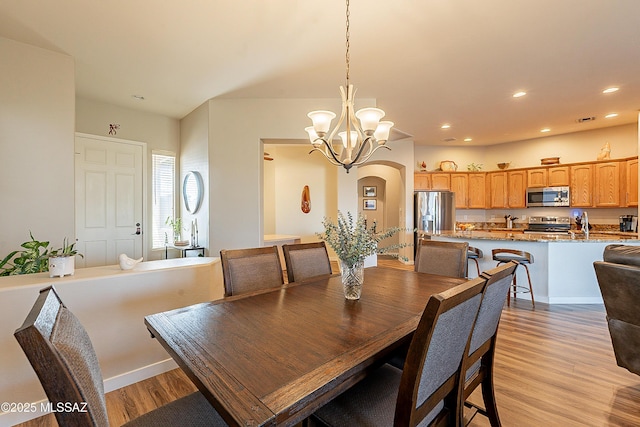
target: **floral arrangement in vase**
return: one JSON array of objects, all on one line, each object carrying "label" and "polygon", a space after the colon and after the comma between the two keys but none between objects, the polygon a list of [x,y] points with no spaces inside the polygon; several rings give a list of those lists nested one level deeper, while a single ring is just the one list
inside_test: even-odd
[{"label": "floral arrangement in vase", "polygon": [[350,212],[345,215],[339,212],[336,224],[330,218],[324,217],[323,224],[325,229],[323,233],[316,233],[319,238],[323,240],[332,248],[339,258],[345,297],[349,299],[360,299],[364,275],[364,260],[369,256],[375,254],[390,254],[406,261],[408,259],[391,252],[411,245],[402,243],[381,247],[378,245],[382,240],[391,237],[404,229],[397,227],[393,227],[381,232],[377,232],[375,224],[368,228],[365,219],[361,214],[355,220]]}]

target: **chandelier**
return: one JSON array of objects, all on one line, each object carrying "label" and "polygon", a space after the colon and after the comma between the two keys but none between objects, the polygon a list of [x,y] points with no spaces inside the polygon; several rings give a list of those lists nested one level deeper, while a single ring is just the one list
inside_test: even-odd
[{"label": "chandelier", "polygon": [[[354,113],[354,102],[355,90],[350,83],[350,55],[349,32],[350,25],[349,0],[346,1],[346,85],[340,87],[342,102],[342,109],[340,117],[335,127],[331,131],[331,122],[337,115],[330,111],[313,111],[307,114],[314,124],[306,128],[310,141],[314,148],[309,152],[320,151],[333,165],[345,167],[347,174],[351,167],[359,165],[367,161],[375,151],[382,147],[391,149],[386,145],[393,122],[387,121],[379,121],[386,115],[383,110],[376,108],[363,108]],[[337,144],[338,150],[336,151],[333,146],[333,139],[337,133],[343,144]]]}]

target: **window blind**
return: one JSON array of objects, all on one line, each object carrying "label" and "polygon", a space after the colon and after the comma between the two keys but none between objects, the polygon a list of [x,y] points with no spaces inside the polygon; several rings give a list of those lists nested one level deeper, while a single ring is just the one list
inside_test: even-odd
[{"label": "window blind", "polygon": [[153,195],[152,218],[152,249],[164,248],[166,241],[173,243],[173,233],[171,227],[165,223],[168,217],[174,218],[175,196],[175,155],[152,153],[152,191]]}]

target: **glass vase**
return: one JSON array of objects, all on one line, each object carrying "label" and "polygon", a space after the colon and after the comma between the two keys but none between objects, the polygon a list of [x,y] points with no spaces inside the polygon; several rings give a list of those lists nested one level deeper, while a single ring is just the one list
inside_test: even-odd
[{"label": "glass vase", "polygon": [[350,265],[341,260],[340,263],[343,288],[345,298],[349,300],[356,300],[360,299],[364,277],[364,261],[359,261],[354,265]]}]

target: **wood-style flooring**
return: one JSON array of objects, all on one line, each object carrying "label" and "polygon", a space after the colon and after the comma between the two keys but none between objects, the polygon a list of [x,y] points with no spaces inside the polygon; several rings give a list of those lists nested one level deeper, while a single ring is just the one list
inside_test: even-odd
[{"label": "wood-style flooring", "polygon": [[[529,302],[521,299],[504,308],[499,329],[495,362],[495,384],[499,413],[504,426],[530,427],[581,426],[640,426],[640,377],[616,365],[606,324],[604,308],[599,305],[546,305],[538,302],[534,311]],[[106,394],[111,426],[118,426],[130,419],[188,393],[196,389],[180,370],[175,370]],[[58,425],[52,415],[48,415],[19,426],[26,427]],[[397,268],[413,269],[395,260],[380,259],[378,264]],[[476,415],[469,426],[489,426],[488,420],[481,415]],[[471,398],[476,402],[482,403],[478,389]]]}]

